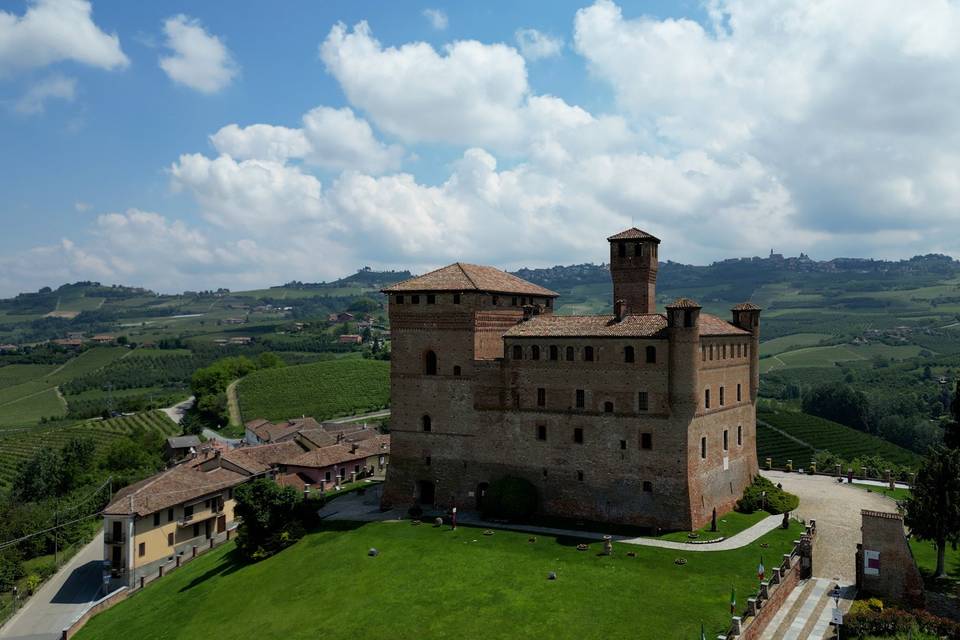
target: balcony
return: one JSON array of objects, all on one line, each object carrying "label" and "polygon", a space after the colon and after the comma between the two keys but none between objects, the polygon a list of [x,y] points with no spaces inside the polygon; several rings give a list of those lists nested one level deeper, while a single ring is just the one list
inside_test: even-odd
[{"label": "balcony", "polygon": [[104,531],[104,542],[109,545],[114,544],[124,544],[126,541],[126,535],[122,532],[118,533],[118,534],[111,531]]}]

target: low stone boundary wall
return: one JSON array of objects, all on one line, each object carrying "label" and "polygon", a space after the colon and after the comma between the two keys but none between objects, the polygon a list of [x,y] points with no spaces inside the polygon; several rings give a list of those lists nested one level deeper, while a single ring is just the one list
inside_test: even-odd
[{"label": "low stone boundary wall", "polygon": [[852,480],[865,480],[883,482],[892,489],[897,485],[906,485],[906,488],[912,487],[915,481],[916,474],[911,472],[904,477],[895,477],[891,470],[885,468],[882,474],[878,468],[875,474],[871,474],[872,469],[863,466],[858,469],[848,468],[844,471],[839,464],[829,469],[820,469],[812,462],[805,465],[794,465],[792,459],[788,459],[783,466],[774,466],[772,458],[766,456],[762,470],[771,471],[780,471],[788,473],[801,473],[805,475],[815,475],[846,479],[848,482]]},{"label": "low stone boundary wall", "polygon": [[760,591],[757,597],[748,598],[745,616],[733,616],[730,629],[726,635],[718,637],[727,640],[758,640],[767,626],[802,578],[808,578],[812,562],[812,547],[816,532],[816,523],[812,519],[790,553],[784,554],[780,565],[772,569],[770,580],[761,582]]},{"label": "low stone boundary wall", "polygon": [[192,560],[220,546],[232,538],[237,527],[233,527],[222,534],[212,537],[207,545],[193,547],[190,555],[177,556],[174,560],[158,566],[156,572],[149,575],[140,575],[132,587],[122,586],[100,600],[96,601],[61,632],[61,640],[68,640],[84,626],[91,617],[114,606],[136,592],[180,567],[186,565]]}]

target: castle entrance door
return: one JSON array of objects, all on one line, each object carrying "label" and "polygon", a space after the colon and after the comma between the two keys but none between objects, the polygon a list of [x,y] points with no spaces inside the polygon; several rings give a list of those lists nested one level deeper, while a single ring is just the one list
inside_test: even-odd
[{"label": "castle entrance door", "polygon": [[482,482],[478,484],[475,495],[476,497],[476,508],[478,511],[482,511],[484,499],[489,488],[489,483],[485,482]]},{"label": "castle entrance door", "polygon": [[434,504],[435,498],[435,486],[432,481],[422,480],[418,482],[419,503],[430,505]]}]

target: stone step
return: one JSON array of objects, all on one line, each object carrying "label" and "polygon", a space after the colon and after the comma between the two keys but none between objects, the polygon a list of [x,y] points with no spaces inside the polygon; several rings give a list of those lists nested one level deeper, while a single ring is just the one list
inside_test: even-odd
[{"label": "stone step", "polygon": [[801,595],[813,586],[808,583],[811,581],[801,581],[787,597],[776,614],[769,623],[761,636],[760,640],[774,640],[779,637],[778,633],[785,620],[792,619],[790,616],[797,603],[801,601]]},{"label": "stone step", "polygon": [[[808,587],[805,591],[805,597],[799,604],[796,615],[792,619],[782,636],[783,640],[799,640],[801,637],[805,639],[812,637],[808,634],[819,617],[820,612],[826,601],[824,597],[832,585],[830,580],[819,578],[813,578],[808,583]],[[803,635],[806,630],[807,634]]]}]

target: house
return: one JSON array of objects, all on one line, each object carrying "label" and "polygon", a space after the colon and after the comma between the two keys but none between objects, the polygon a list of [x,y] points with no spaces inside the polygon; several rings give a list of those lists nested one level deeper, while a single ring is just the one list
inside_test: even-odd
[{"label": "house", "polygon": [[62,347],[73,348],[78,348],[83,346],[84,342],[82,339],[70,338],[66,338],[64,339],[55,339],[51,341],[52,343]]},{"label": "house", "polygon": [[253,338],[245,336],[237,336],[229,338],[229,344],[234,345],[246,345],[251,344]]},{"label": "house", "polygon": [[109,570],[112,589],[122,585],[135,586],[140,578],[155,575],[161,568],[177,563],[177,557],[193,553],[193,548],[224,540],[236,524],[234,520],[234,488],[258,476],[269,475],[269,469],[256,472],[229,462],[220,451],[205,450],[177,465],[119,491],[103,511],[104,523],[104,561]]},{"label": "house", "polygon": [[117,338],[115,335],[107,334],[97,334],[91,338],[95,343],[102,344],[111,344],[115,342]]},{"label": "house", "polygon": [[0,344],[0,352],[14,352],[19,350],[18,346],[13,344]]},{"label": "house", "polygon": [[166,441],[165,451],[165,455],[168,460],[179,460],[199,450],[201,446],[201,440],[195,435],[188,435],[184,436],[178,436],[168,437]]},{"label": "house", "polygon": [[252,445],[279,442],[292,439],[298,432],[307,431],[322,430],[322,425],[311,417],[303,417],[298,419],[290,419],[276,424],[262,418],[255,419],[245,423],[245,443]]},{"label": "house", "polygon": [[354,334],[346,334],[339,336],[339,344],[362,344],[362,336]]},{"label": "house", "polygon": [[333,313],[328,315],[328,322],[332,324],[350,322],[354,321],[354,315],[349,313],[343,312],[338,313]]},{"label": "house", "polygon": [[247,323],[247,319],[242,317],[230,317],[232,318],[227,318],[223,320],[224,325],[225,324],[238,325]]}]

